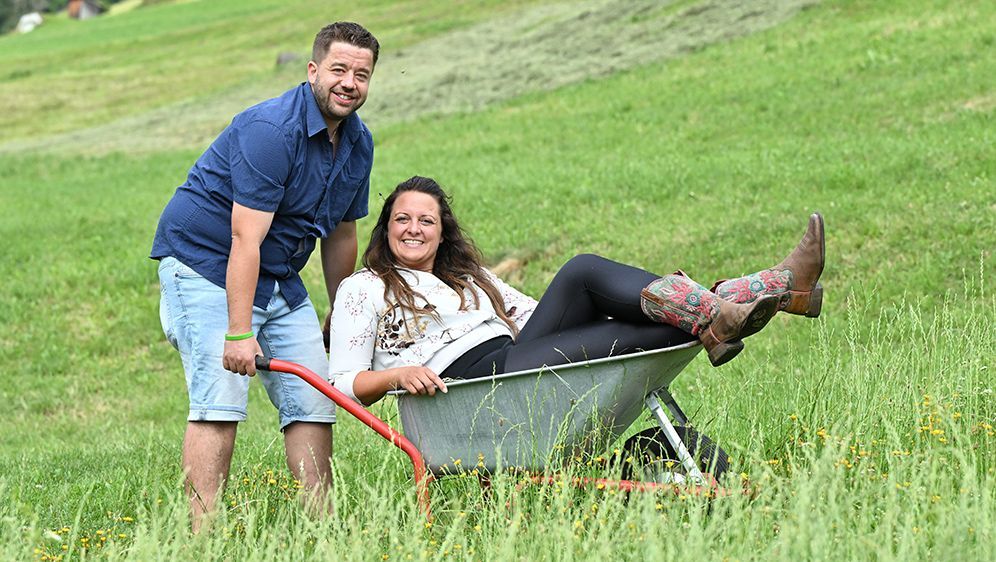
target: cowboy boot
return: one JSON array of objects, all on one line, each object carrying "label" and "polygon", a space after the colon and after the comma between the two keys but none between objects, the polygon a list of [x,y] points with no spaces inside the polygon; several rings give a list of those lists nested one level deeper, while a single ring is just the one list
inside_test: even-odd
[{"label": "cowboy boot", "polygon": [[814,318],[819,316],[822,307],[823,287],[818,281],[824,267],[825,257],[825,242],[823,217],[815,212],[810,218],[807,232],[792,253],[780,263],[771,268],[735,279],[717,281],[711,290],[723,299],[738,304],[750,303],[763,295],[771,295],[779,298],[778,310]]},{"label": "cowboy boot", "polygon": [[744,347],[742,338],[755,333],[765,326],[777,311],[778,298],[771,296],[763,296],[748,304],[738,304],[725,301],[690,279],[680,271],[654,281],[641,291],[641,309],[647,317],[654,321],[675,326],[697,337],[705,348],[713,366],[719,366],[736,356]]}]

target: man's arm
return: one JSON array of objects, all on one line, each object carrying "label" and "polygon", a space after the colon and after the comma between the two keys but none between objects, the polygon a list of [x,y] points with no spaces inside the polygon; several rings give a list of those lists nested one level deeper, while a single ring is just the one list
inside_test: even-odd
[{"label": "man's arm", "polygon": [[[274,213],[255,210],[233,202],[232,223],[232,243],[226,275],[226,291],[227,295],[229,324],[227,333],[231,335],[243,334],[252,331],[252,308],[259,275],[260,257],[260,246],[272,223]],[[255,336],[248,339],[224,342],[223,366],[234,373],[255,375],[255,356],[263,353]]]},{"label": "man's arm", "polygon": [[329,324],[332,308],[335,302],[336,292],[341,281],[353,273],[357,256],[358,246],[355,222],[343,221],[336,228],[327,238],[321,240],[321,258],[330,311],[323,326],[323,334],[327,351],[329,347]]}]

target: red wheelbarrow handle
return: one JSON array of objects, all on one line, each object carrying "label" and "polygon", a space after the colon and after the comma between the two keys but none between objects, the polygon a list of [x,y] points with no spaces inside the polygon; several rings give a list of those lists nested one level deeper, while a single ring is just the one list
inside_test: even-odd
[{"label": "red wheelbarrow handle", "polygon": [[424,460],[418,450],[410,441],[379,418],[335,388],[319,375],[301,365],[286,361],[257,356],[255,361],[257,369],[262,370],[281,372],[296,375],[333,401],[341,408],[345,410],[404,452],[410,459],[413,465],[415,482],[419,504],[426,517],[431,519],[428,485],[430,477],[425,467]]}]

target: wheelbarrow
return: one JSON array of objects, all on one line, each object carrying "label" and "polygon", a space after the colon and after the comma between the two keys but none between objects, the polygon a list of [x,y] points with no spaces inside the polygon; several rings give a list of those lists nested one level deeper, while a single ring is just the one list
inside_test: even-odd
[{"label": "wheelbarrow", "polygon": [[667,387],[703,347],[695,340],[672,347],[479,378],[447,382],[448,393],[429,396],[395,390],[404,436],[310,370],[292,362],[257,357],[257,369],[296,374],[405,453],[411,459],[420,507],[430,517],[428,484],[432,479],[472,469],[486,475],[508,468],[532,474],[533,483],[550,483],[553,476],[540,476],[567,459],[604,450],[635,421],[646,407],[659,425],[630,436],[621,452],[623,479],[573,478],[573,485],[614,489],[627,492],[666,491],[683,494],[718,496],[734,493],[718,485],[717,480],[729,467],[729,456],[707,437],[688,427],[688,420]]}]

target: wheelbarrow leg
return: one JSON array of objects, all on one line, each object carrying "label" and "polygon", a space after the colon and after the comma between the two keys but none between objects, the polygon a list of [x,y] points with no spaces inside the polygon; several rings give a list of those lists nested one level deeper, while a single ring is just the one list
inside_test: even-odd
[{"label": "wheelbarrow leg", "polygon": [[[673,449],[678,455],[681,463],[690,479],[698,485],[704,485],[706,481],[696,462],[679,436],[661,403],[663,397],[659,395],[660,391],[653,391],[645,399],[645,404],[653,414]],[[673,403],[675,409],[681,414],[679,418],[685,418],[669,393],[665,392],[670,401],[669,406]],[[668,403],[666,398],[664,403]]]},{"label": "wheelbarrow leg", "polygon": [[684,426],[688,426],[688,419],[684,412],[681,409],[672,395],[667,388],[662,388],[656,391],[658,401],[667,407],[677,425]]}]

